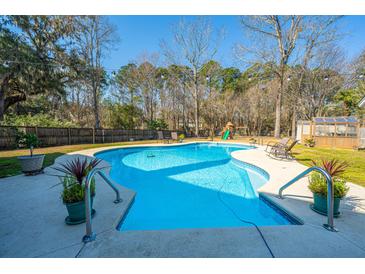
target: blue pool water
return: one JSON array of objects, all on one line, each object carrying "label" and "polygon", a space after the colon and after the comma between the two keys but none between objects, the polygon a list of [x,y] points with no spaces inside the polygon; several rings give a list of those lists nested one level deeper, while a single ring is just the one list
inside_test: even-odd
[{"label": "blue pool water", "polygon": [[209,143],[193,144],[180,146],[118,149],[97,153],[96,157],[107,161],[112,165],[111,176],[118,183],[137,192],[136,198],[127,215],[120,226],[120,230],[150,230],[184,228],[236,227],[250,225],[239,220],[239,218],[253,222],[258,225],[284,225],[293,223],[286,216],[258,196],[256,190],[268,181],[268,176],[264,171],[231,159],[230,153],[236,150],[251,149],[247,146],[243,146]]}]

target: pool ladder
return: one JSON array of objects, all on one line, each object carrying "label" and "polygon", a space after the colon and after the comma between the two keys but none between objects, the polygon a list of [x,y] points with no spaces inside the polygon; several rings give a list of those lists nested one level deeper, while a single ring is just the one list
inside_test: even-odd
[{"label": "pool ladder", "polygon": [[113,189],[116,194],[116,198],[113,203],[118,203],[122,202],[119,191],[112,182],[105,174],[102,170],[104,168],[93,168],[88,174],[85,180],[85,201],[86,223],[86,233],[81,240],[85,243],[93,241],[96,239],[96,235],[92,230],[92,223],[91,218],[92,218],[91,214],[92,214],[90,191],[91,182],[95,175],[99,174],[104,181]]},{"label": "pool ladder", "polygon": [[298,175],[279,189],[279,196],[282,200],[283,199],[282,192],[288,187],[306,175],[313,171],[315,171],[319,172],[325,177],[327,185],[327,224],[323,224],[323,227],[330,231],[335,232],[339,231],[334,227],[334,219],[333,221],[334,215],[334,202],[333,183],[332,179],[328,172],[326,171],[322,168],[315,166],[313,166]]}]

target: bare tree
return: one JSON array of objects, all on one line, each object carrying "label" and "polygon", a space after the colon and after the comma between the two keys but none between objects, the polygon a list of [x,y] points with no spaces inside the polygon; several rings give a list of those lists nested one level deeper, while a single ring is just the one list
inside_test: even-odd
[{"label": "bare tree", "polygon": [[145,53],[139,57],[139,65],[137,71],[137,78],[138,86],[142,99],[145,116],[150,123],[156,118],[157,98],[159,84],[158,77],[159,77],[157,67],[159,56],[157,53],[147,54],[149,53]]},{"label": "bare tree", "polygon": [[304,84],[305,75],[311,67],[315,67],[315,57],[320,54],[324,47],[332,44],[343,36],[338,32],[337,23],[343,16],[308,16],[303,19],[303,30],[300,36],[301,44],[298,46],[299,64],[294,72],[296,79],[295,86],[290,94],[291,116],[291,131],[292,137],[294,140],[297,118],[297,110]]},{"label": "bare tree", "polygon": [[[174,37],[175,43],[174,47],[177,51],[177,53],[169,48],[165,42],[162,45],[165,55],[170,62],[179,63],[182,65],[186,64],[190,66],[192,70],[192,74],[185,75],[190,78],[192,83],[193,83],[192,92],[194,103],[195,136],[199,136],[199,116],[201,91],[199,89],[199,75],[202,68],[205,63],[213,58],[217,51],[218,46],[219,34],[216,41],[215,39],[213,27],[207,17],[199,17],[191,21],[189,21],[182,19],[174,29]],[[181,60],[177,60],[179,56]]]},{"label": "bare tree", "polygon": [[187,126],[189,118],[188,114],[188,110],[191,104],[192,100],[192,94],[186,90],[191,86],[191,82],[186,75],[189,75],[191,71],[189,67],[176,65],[170,65],[165,72],[166,76],[163,85],[162,93],[160,97],[162,109],[167,117],[173,118],[172,124],[172,128],[177,128],[180,124],[180,120],[182,123],[181,127],[185,130],[188,130]]},{"label": "bare tree", "polygon": [[101,63],[102,59],[117,40],[117,38],[114,26],[109,23],[106,17],[100,16],[81,16],[77,18],[77,23],[76,25],[77,31],[75,35],[75,43],[81,58],[82,58],[85,65],[84,76],[89,80],[88,82],[93,100],[93,109],[95,121],[95,128],[100,128],[100,113],[99,106],[102,89],[103,81],[105,81],[105,72]]},{"label": "bare tree", "polygon": [[343,85],[344,79],[340,72],[342,67],[344,67],[344,55],[339,47],[332,45],[327,45],[326,47],[322,47],[319,52],[312,61],[315,63],[315,69],[307,70],[303,77],[301,95],[299,99],[299,104],[300,108],[298,109],[302,114],[303,118],[310,119],[313,117],[326,115],[331,106],[331,103],[333,98]]},{"label": "bare tree", "polygon": [[134,107],[140,97],[138,86],[138,66],[134,63],[130,63],[121,67],[116,75],[113,83],[116,88],[112,94],[115,98],[116,97],[119,103],[124,103],[132,105]]},{"label": "bare tree", "polygon": [[[246,16],[241,18],[241,23],[245,30],[252,34],[254,39],[250,41],[251,45],[241,45],[240,48],[245,53],[249,53],[253,54],[256,60],[260,62],[264,61],[272,64],[273,68],[272,68],[280,83],[276,96],[275,104],[276,108],[275,115],[275,137],[279,137],[280,135],[281,110],[282,104],[282,96],[284,91],[285,75],[289,61],[297,44],[299,34],[302,30],[302,24],[303,16],[282,16],[273,15],[269,16]],[[256,42],[260,40],[260,44]]]},{"label": "bare tree", "polygon": [[347,86],[350,87],[356,87],[360,89],[364,94],[365,92],[365,49],[363,49],[361,53],[357,56],[356,55],[355,59],[351,62],[349,70],[351,73],[350,77],[347,82]]}]

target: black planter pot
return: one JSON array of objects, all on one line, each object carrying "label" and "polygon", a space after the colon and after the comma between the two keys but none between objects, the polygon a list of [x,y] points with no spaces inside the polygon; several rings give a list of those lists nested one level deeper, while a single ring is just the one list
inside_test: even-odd
[{"label": "black planter pot", "polygon": [[[320,195],[316,193],[313,193],[313,196],[314,202],[311,206],[311,209],[318,213],[322,215],[326,215],[327,217],[327,196]],[[336,217],[340,215],[339,208],[341,199],[339,198],[334,198],[334,217]]]},{"label": "black planter pot", "polygon": [[[69,216],[68,215],[65,219],[66,224],[70,225],[74,225],[83,223],[86,221],[85,202],[86,201],[79,201],[81,202],[69,203],[65,203]],[[91,209],[93,206],[93,202],[94,196],[92,196],[91,199]],[[92,217],[93,217],[95,213],[95,209],[92,209]]]}]

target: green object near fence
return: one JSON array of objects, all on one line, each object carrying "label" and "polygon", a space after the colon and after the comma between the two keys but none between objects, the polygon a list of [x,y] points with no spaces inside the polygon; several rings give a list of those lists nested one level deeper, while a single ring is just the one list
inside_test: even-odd
[{"label": "green object near fence", "polygon": [[228,130],[227,129],[223,135],[222,134],[222,139],[225,140],[227,140],[230,134],[230,131]]}]

